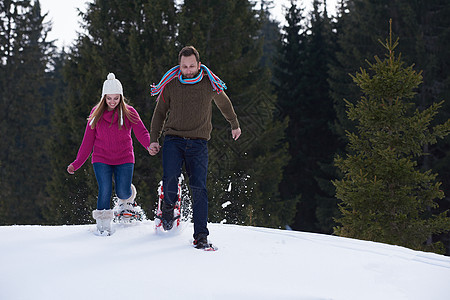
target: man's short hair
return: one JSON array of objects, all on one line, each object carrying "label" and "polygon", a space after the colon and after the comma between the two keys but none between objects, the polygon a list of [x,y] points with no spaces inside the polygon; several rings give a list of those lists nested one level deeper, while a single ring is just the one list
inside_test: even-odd
[{"label": "man's short hair", "polygon": [[197,63],[200,61],[199,56],[199,52],[192,46],[185,46],[179,53],[178,58],[179,64],[181,60],[182,55],[183,56],[188,57],[188,56],[195,55]]}]

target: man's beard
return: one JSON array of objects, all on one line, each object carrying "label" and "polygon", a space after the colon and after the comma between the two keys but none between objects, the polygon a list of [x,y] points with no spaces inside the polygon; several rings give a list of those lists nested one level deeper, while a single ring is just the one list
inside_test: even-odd
[{"label": "man's beard", "polygon": [[196,73],[190,75],[188,74],[185,75],[183,74],[184,79],[185,78],[189,78],[189,79],[197,77],[200,71],[200,69],[198,69]]}]

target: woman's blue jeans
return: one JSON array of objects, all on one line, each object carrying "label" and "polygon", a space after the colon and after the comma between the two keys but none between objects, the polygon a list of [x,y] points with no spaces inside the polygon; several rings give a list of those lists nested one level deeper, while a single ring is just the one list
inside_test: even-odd
[{"label": "woman's blue jeans", "polygon": [[93,163],[93,166],[99,189],[97,203],[97,209],[100,210],[110,209],[110,205],[113,187],[112,184],[114,180],[116,194],[119,199],[128,199],[132,194],[131,188],[134,166],[133,162],[119,165],[110,165],[102,163]]},{"label": "woman's blue jeans", "polygon": [[193,202],[194,238],[197,238],[198,234],[203,233],[207,235],[210,233],[207,228],[208,208],[208,198],[206,184],[208,165],[208,154],[207,141],[202,139],[189,139],[168,135],[164,140],[162,155],[163,155],[163,183],[164,201],[169,204],[174,205],[177,199],[178,179],[181,175],[183,162],[189,179],[189,186],[191,190]]}]

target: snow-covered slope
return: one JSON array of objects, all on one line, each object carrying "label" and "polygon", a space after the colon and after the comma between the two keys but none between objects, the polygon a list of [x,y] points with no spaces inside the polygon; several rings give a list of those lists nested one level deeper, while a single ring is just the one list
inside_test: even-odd
[{"label": "snow-covered slope", "polygon": [[209,299],[214,300],[263,299],[341,299],[345,300],[392,299],[399,300],[450,299],[450,257],[410,250],[405,248],[376,243],[316,234],[260,228],[218,224],[210,224],[210,240],[220,248],[217,252],[206,252],[195,249],[191,246],[193,228],[191,224],[176,234],[155,234],[151,220],[137,225],[114,225],[116,231],[111,237],[101,237],[93,235],[94,225],[72,226],[0,226],[0,300],[101,299],[157,299],[162,300]]}]

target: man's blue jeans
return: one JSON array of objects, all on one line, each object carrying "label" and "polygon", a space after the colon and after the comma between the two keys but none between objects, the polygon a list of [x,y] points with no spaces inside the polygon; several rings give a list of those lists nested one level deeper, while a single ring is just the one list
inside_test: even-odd
[{"label": "man's blue jeans", "polygon": [[174,205],[177,199],[178,179],[181,175],[183,163],[184,163],[193,199],[194,239],[201,233],[210,234],[207,228],[208,208],[208,198],[206,186],[206,182],[208,166],[208,154],[207,141],[202,139],[189,139],[168,135],[164,140],[162,155],[163,155],[163,183],[164,201],[169,204]]},{"label": "man's blue jeans", "polygon": [[110,165],[102,163],[93,163],[93,166],[98,185],[99,190],[97,202],[97,209],[100,210],[110,209],[110,202],[112,194],[112,187],[113,177],[114,175],[115,190],[117,197],[121,199],[127,199],[131,196],[132,192],[131,187],[134,167],[134,163],[129,163],[118,165]]}]

